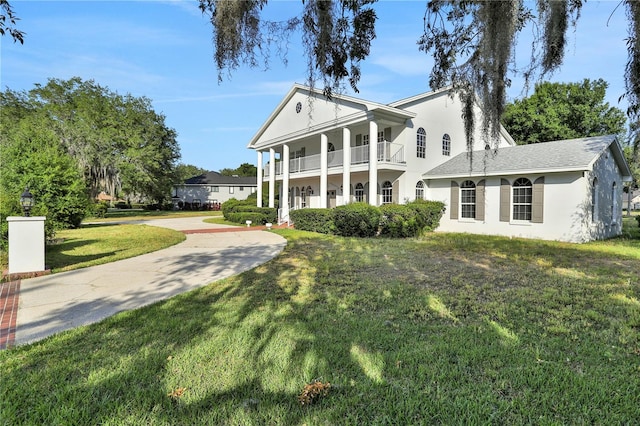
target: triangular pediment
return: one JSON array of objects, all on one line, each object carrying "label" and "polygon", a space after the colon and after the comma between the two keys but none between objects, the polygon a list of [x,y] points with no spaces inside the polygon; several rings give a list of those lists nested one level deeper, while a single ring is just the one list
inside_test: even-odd
[{"label": "triangular pediment", "polygon": [[310,134],[343,125],[348,122],[364,121],[373,114],[379,114],[383,113],[395,115],[399,117],[412,116],[412,114],[377,103],[341,95],[335,95],[329,100],[320,92],[301,85],[295,84],[272,113],[249,143],[248,148],[260,148],[285,142],[302,134]]}]

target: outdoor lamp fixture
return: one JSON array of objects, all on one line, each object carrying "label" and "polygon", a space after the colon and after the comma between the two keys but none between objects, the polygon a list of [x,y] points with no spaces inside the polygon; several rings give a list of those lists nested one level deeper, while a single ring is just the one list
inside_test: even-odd
[{"label": "outdoor lamp fixture", "polygon": [[20,198],[20,203],[23,209],[25,218],[26,217],[30,217],[31,208],[32,208],[34,200],[33,201],[33,196],[30,192],[28,187],[26,187]]}]

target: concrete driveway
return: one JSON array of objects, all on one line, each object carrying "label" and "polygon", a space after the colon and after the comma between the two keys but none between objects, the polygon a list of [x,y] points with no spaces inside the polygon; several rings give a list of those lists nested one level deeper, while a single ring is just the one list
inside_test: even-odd
[{"label": "concrete driveway", "polygon": [[266,262],[278,255],[286,245],[286,240],[273,232],[203,223],[204,216],[192,218],[165,219],[130,222],[169,228],[185,232],[188,236],[184,242],[159,251],[103,265],[29,279],[22,280],[20,284],[14,344],[18,345],[37,341],[58,332],[99,321],[118,312],[138,308],[243,272]]}]

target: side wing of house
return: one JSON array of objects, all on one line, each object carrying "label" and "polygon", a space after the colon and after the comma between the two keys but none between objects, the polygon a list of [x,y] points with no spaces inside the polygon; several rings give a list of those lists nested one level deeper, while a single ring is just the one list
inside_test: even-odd
[{"label": "side wing of house", "polygon": [[[582,242],[618,235],[621,231],[622,183],[630,174],[615,136],[605,136],[506,148],[492,156],[475,151],[472,165],[464,156],[459,156],[425,174],[429,198],[445,202],[447,210],[440,223],[439,231],[472,233],[576,242]],[[469,167],[465,171],[465,161]]]}]

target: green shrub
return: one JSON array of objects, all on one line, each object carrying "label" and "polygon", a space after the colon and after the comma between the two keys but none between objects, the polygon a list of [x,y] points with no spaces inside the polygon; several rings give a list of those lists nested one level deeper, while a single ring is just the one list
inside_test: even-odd
[{"label": "green shrub", "polygon": [[231,199],[222,204],[221,209],[226,220],[236,223],[245,224],[247,220],[251,220],[253,224],[264,224],[269,222],[273,223],[277,223],[277,209],[265,207],[257,207],[255,204],[255,200],[243,200]]},{"label": "green shrub", "polygon": [[355,203],[337,207],[334,210],[334,223],[337,234],[343,236],[372,237],[377,235],[381,216],[380,209],[365,203]]},{"label": "green shrub", "polygon": [[294,224],[296,229],[327,234],[333,233],[335,228],[333,222],[333,210],[329,209],[311,208],[306,208],[304,209],[292,210],[290,213],[290,217]]},{"label": "green shrub", "polygon": [[388,204],[380,207],[381,214],[380,231],[381,236],[396,238],[405,238],[414,237],[420,234],[421,230],[418,223],[417,214],[416,210],[404,205]]},{"label": "green shrub", "polygon": [[246,224],[247,219],[248,220],[252,221],[252,225],[262,225],[270,221],[266,215],[262,213],[254,212],[229,212],[227,220],[239,224]]},{"label": "green shrub", "polygon": [[416,212],[416,217],[418,229],[422,232],[424,230],[430,231],[436,229],[439,225],[440,220],[445,210],[444,203],[438,201],[416,200],[406,204],[406,206],[412,209]]},{"label": "green shrub", "polygon": [[635,217],[635,218],[638,223],[639,228],[640,226],[640,215],[638,216]]},{"label": "green shrub", "polygon": [[103,218],[105,217],[108,210],[108,203],[103,201],[95,204],[94,203],[93,210],[93,215],[98,218]]}]

